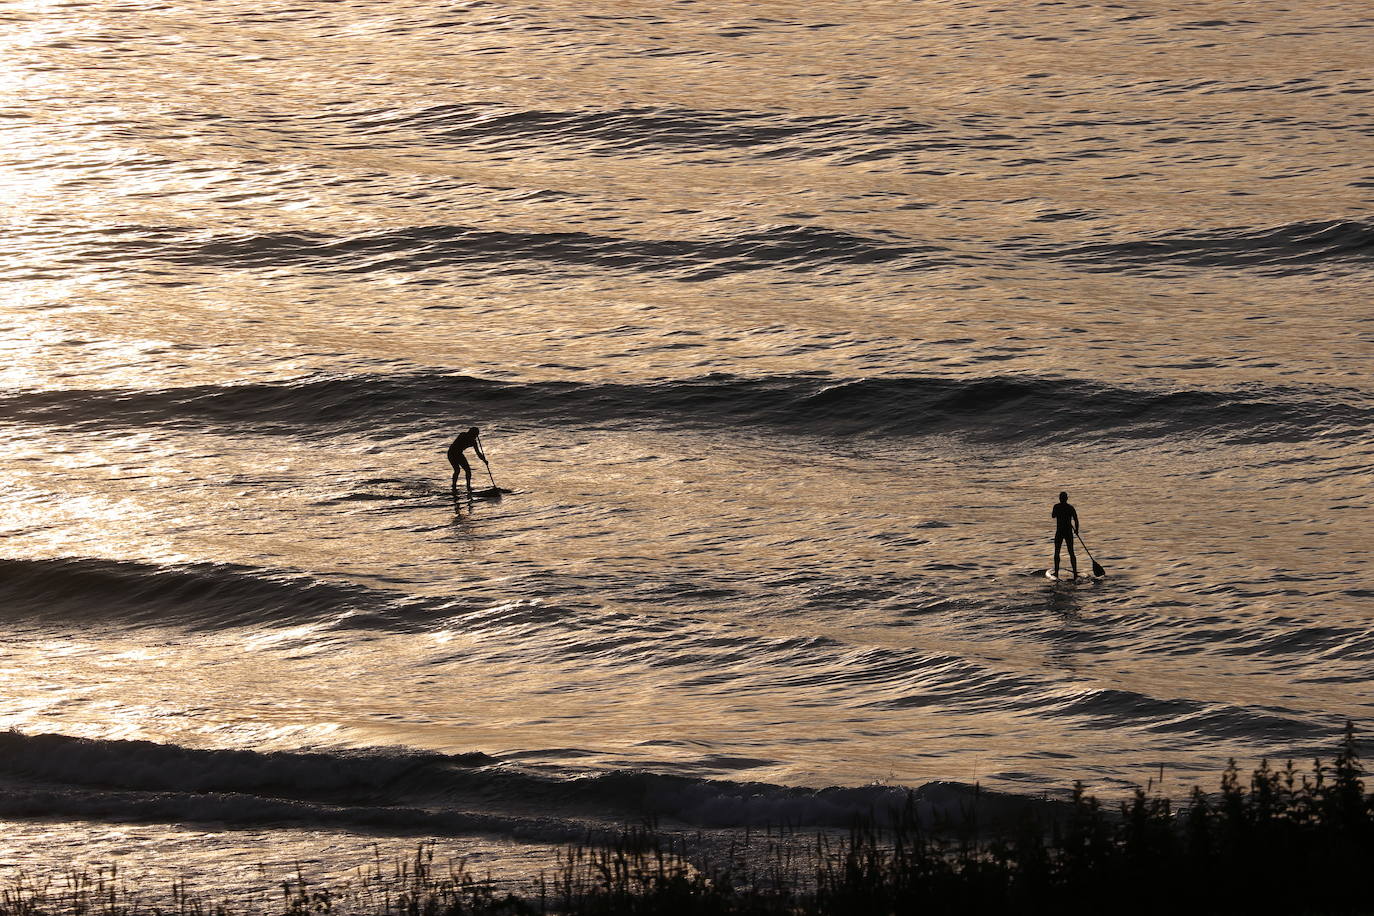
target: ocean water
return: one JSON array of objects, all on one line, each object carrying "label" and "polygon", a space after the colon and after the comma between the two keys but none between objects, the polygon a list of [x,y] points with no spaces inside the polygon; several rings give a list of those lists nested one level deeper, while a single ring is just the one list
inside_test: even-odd
[{"label": "ocean water", "polygon": [[[581,2],[9,0],[0,5],[0,381],[0,873],[99,865],[236,892],[265,887],[294,862],[325,878],[426,841],[504,874],[531,874],[559,843],[641,821],[721,837],[770,824],[824,830],[914,793],[925,811],[957,809],[976,785],[1004,796],[1063,796],[1077,779],[1110,798],[1162,774],[1166,794],[1214,783],[1226,761],[1330,755],[1347,719],[1373,720],[1374,215],[1374,17],[1361,2]],[[1051,503],[1068,489],[1105,579],[1050,583]],[[445,446],[469,424],[481,426],[502,500],[450,500]]]}]

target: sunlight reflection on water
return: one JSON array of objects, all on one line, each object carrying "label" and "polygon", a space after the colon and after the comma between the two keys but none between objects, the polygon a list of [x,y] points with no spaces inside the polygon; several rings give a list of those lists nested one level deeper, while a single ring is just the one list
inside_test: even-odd
[{"label": "sunlight reflection on water", "polygon": [[[1370,569],[1370,170],[1368,20],[1353,3],[1107,7],[786,3],[666,9],[659,4],[351,2],[324,7],[100,2],[8,4],[0,44],[0,283],[2,662],[10,862],[33,864],[34,844],[162,869],[162,855],[235,888],[258,847],[327,864],[432,834],[469,837],[477,855],[525,868],[589,822],[659,818],[712,828],[748,807],[815,825],[876,803],[882,786],[957,780],[1025,793],[1130,785],[1163,761],[1180,791],[1231,756],[1327,753],[1345,717],[1367,720],[1374,647]],[[1074,586],[1046,583],[1048,503],[1068,487],[1108,579]],[[442,449],[467,422],[482,425],[505,499],[453,506]],[[320,773],[348,776],[322,800]]]}]

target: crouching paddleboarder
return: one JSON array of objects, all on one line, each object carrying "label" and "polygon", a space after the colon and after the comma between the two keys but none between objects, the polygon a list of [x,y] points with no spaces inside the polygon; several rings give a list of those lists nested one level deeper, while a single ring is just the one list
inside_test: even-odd
[{"label": "crouching paddleboarder", "polygon": [[457,436],[447,450],[447,458],[453,469],[451,487],[452,497],[457,498],[457,483],[459,471],[464,472],[466,489],[469,496],[474,492],[471,486],[471,468],[464,454],[466,449],[472,448],[477,458],[489,467],[489,463],[480,446],[480,429],[474,426]]}]

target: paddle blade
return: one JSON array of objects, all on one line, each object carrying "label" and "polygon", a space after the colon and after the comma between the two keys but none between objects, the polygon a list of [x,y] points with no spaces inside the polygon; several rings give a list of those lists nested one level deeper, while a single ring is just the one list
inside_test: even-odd
[{"label": "paddle blade", "polygon": [[1094,560],[1093,565],[1093,572],[1095,576],[1102,577],[1106,575],[1105,569],[1098,563]]}]

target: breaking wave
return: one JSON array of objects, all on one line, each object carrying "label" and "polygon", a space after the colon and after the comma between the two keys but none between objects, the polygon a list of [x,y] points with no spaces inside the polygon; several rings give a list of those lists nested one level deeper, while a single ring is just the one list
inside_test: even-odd
[{"label": "breaking wave", "polygon": [[200,750],[143,741],[100,740],[0,732],[0,815],[34,817],[53,816],[152,821],[212,821],[239,824],[294,823],[439,835],[481,832],[554,842],[587,837],[589,823],[609,829],[644,818],[665,819],[679,826],[714,828],[774,825],[842,829],[862,818],[889,816],[910,803],[927,823],[955,820],[974,813],[1023,811],[1032,801],[952,783],[932,783],[918,789],[881,785],[816,789],[627,771],[565,776],[516,767],[480,753],[442,755],[381,748],[355,752],[281,753],[218,749]]}]

